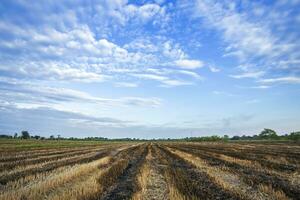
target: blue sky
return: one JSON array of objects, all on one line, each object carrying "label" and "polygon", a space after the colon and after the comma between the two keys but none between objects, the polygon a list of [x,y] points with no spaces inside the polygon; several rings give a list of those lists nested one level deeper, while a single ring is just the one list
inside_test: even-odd
[{"label": "blue sky", "polygon": [[60,134],[66,137],[76,137],[99,136],[107,137],[172,138],[219,134],[239,135],[246,134],[256,134],[265,127],[272,128],[282,134],[300,129],[300,0],[256,1],[229,1],[202,0],[194,1],[186,0],[170,1],[164,0],[142,1],[110,0],[89,1],[55,0],[51,1],[1,0],[0,5],[0,133],[14,133],[25,129],[32,133],[45,136]]}]

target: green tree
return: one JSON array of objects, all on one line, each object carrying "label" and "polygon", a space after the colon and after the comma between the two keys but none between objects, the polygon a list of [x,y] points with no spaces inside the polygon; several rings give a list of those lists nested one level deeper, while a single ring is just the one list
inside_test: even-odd
[{"label": "green tree", "polygon": [[224,135],[223,138],[223,140],[228,141],[229,140],[229,136],[228,135]]},{"label": "green tree", "polygon": [[265,128],[259,135],[260,138],[265,139],[276,139],[278,137],[276,132],[274,130]]},{"label": "green tree", "polygon": [[24,139],[29,139],[30,137],[30,135],[28,131],[22,131],[21,134],[21,138]]},{"label": "green tree", "polygon": [[295,141],[300,141],[300,132],[293,132],[289,134],[288,138]]}]

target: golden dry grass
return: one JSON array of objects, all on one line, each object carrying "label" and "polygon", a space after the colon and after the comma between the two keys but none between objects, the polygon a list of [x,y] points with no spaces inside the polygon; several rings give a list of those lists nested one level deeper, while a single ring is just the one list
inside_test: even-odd
[{"label": "golden dry grass", "polygon": [[152,155],[151,156],[151,151],[148,151],[148,153],[146,157],[146,160],[142,165],[138,173],[137,178],[137,184],[139,189],[140,190],[133,194],[132,200],[138,200],[143,199],[143,196],[145,196],[146,190],[149,184],[149,177],[151,173],[151,169],[149,165],[149,160],[151,159]]},{"label": "golden dry grass", "polygon": [[73,181],[78,177],[83,176],[96,170],[97,170],[99,165],[107,164],[110,160],[110,157],[106,157],[86,164],[80,164],[68,167],[64,167],[64,169],[59,173],[52,173],[48,176],[43,179],[38,178],[36,181],[32,181],[31,184],[24,187],[17,183],[13,189],[13,191],[9,190],[5,191],[0,195],[0,199],[10,200],[14,200],[21,199],[21,197],[25,197],[29,199],[40,199],[47,195],[50,191],[55,189],[62,185],[71,180]]},{"label": "golden dry grass", "polygon": [[277,200],[289,200],[291,199],[287,197],[283,191],[279,190],[273,190],[275,189],[271,187],[273,186],[260,184],[258,187],[260,192],[261,192],[266,195],[268,199]]}]

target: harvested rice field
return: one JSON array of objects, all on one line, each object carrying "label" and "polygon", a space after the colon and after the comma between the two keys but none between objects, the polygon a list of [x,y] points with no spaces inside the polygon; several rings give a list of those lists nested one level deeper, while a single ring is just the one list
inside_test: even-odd
[{"label": "harvested rice field", "polygon": [[78,141],[74,142],[66,141],[52,141],[38,142],[1,140],[0,145],[0,200],[32,200],[47,199],[52,200],[77,199],[92,200],[127,199],[140,200],[161,199],[165,200],[208,199],[252,199],[256,200],[271,199],[283,200],[294,199],[300,199],[300,145],[295,143],[233,142],[224,143],[210,142],[193,143],[181,142],[100,142]]}]

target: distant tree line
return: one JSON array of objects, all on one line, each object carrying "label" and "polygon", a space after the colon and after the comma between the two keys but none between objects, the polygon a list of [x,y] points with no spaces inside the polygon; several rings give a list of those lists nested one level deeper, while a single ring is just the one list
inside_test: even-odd
[{"label": "distant tree line", "polygon": [[[287,140],[296,141],[300,142],[300,131],[296,132],[293,132],[289,134],[282,135],[278,135],[275,131],[271,129],[265,128],[266,129],[262,130],[260,134],[251,136],[244,135],[240,136],[234,136],[230,137],[227,135],[221,136],[215,135],[211,136],[195,137],[190,137],[179,139],[169,139],[171,138],[163,139],[151,139],[149,140],[164,141],[200,141],[198,142],[204,141],[208,141],[212,142],[217,141],[226,141],[249,140]],[[131,138],[124,138],[110,139],[103,137],[95,137],[77,138],[73,137],[67,138],[62,137],[59,133],[56,137],[53,135],[48,136],[50,137],[44,137],[37,135],[32,135],[27,131],[21,131],[21,133],[20,134],[16,133],[12,136],[10,135],[0,135],[0,138],[15,139],[24,139],[47,140],[76,140],[99,141],[150,141],[145,139]]]},{"label": "distant tree line", "polygon": [[42,137],[38,135],[32,135],[32,137],[28,131],[21,131],[21,133],[20,134],[16,133],[15,132],[13,136],[9,135],[5,135],[5,134],[0,135],[0,138],[9,138],[14,139],[12,138],[17,139],[35,139],[39,140],[37,139],[43,140],[47,138],[43,137]]},{"label": "distant tree line", "polygon": [[57,136],[53,135],[51,135],[48,137],[44,137],[37,135],[32,135],[27,131],[21,131],[18,135],[18,133],[15,133],[13,136],[4,134],[0,134],[0,138],[15,139],[27,139],[46,140],[78,140],[97,141],[108,141],[106,140],[112,141],[110,140],[117,141],[142,141],[142,139],[132,138],[122,138],[110,139],[103,137],[92,137],[80,138],[72,137],[68,138],[62,137],[59,133]]},{"label": "distant tree line", "polygon": [[48,138],[42,136],[36,135],[32,135],[27,131],[22,131],[18,134],[19,133],[14,133],[14,135],[13,136],[9,135],[5,135],[5,134],[0,135],[0,138],[4,138],[17,139],[34,139],[39,140],[54,139],[54,136],[53,135]]},{"label": "distant tree line", "polygon": [[230,141],[241,140],[285,140],[300,141],[300,132],[293,132],[289,134],[282,135],[278,135],[275,131],[271,129],[265,128],[265,129],[261,131],[261,133],[257,135],[249,136],[246,135],[229,137],[228,135],[224,135],[223,137],[215,135],[211,136],[199,137],[195,137],[185,138],[186,141],[227,141],[232,140]]}]

